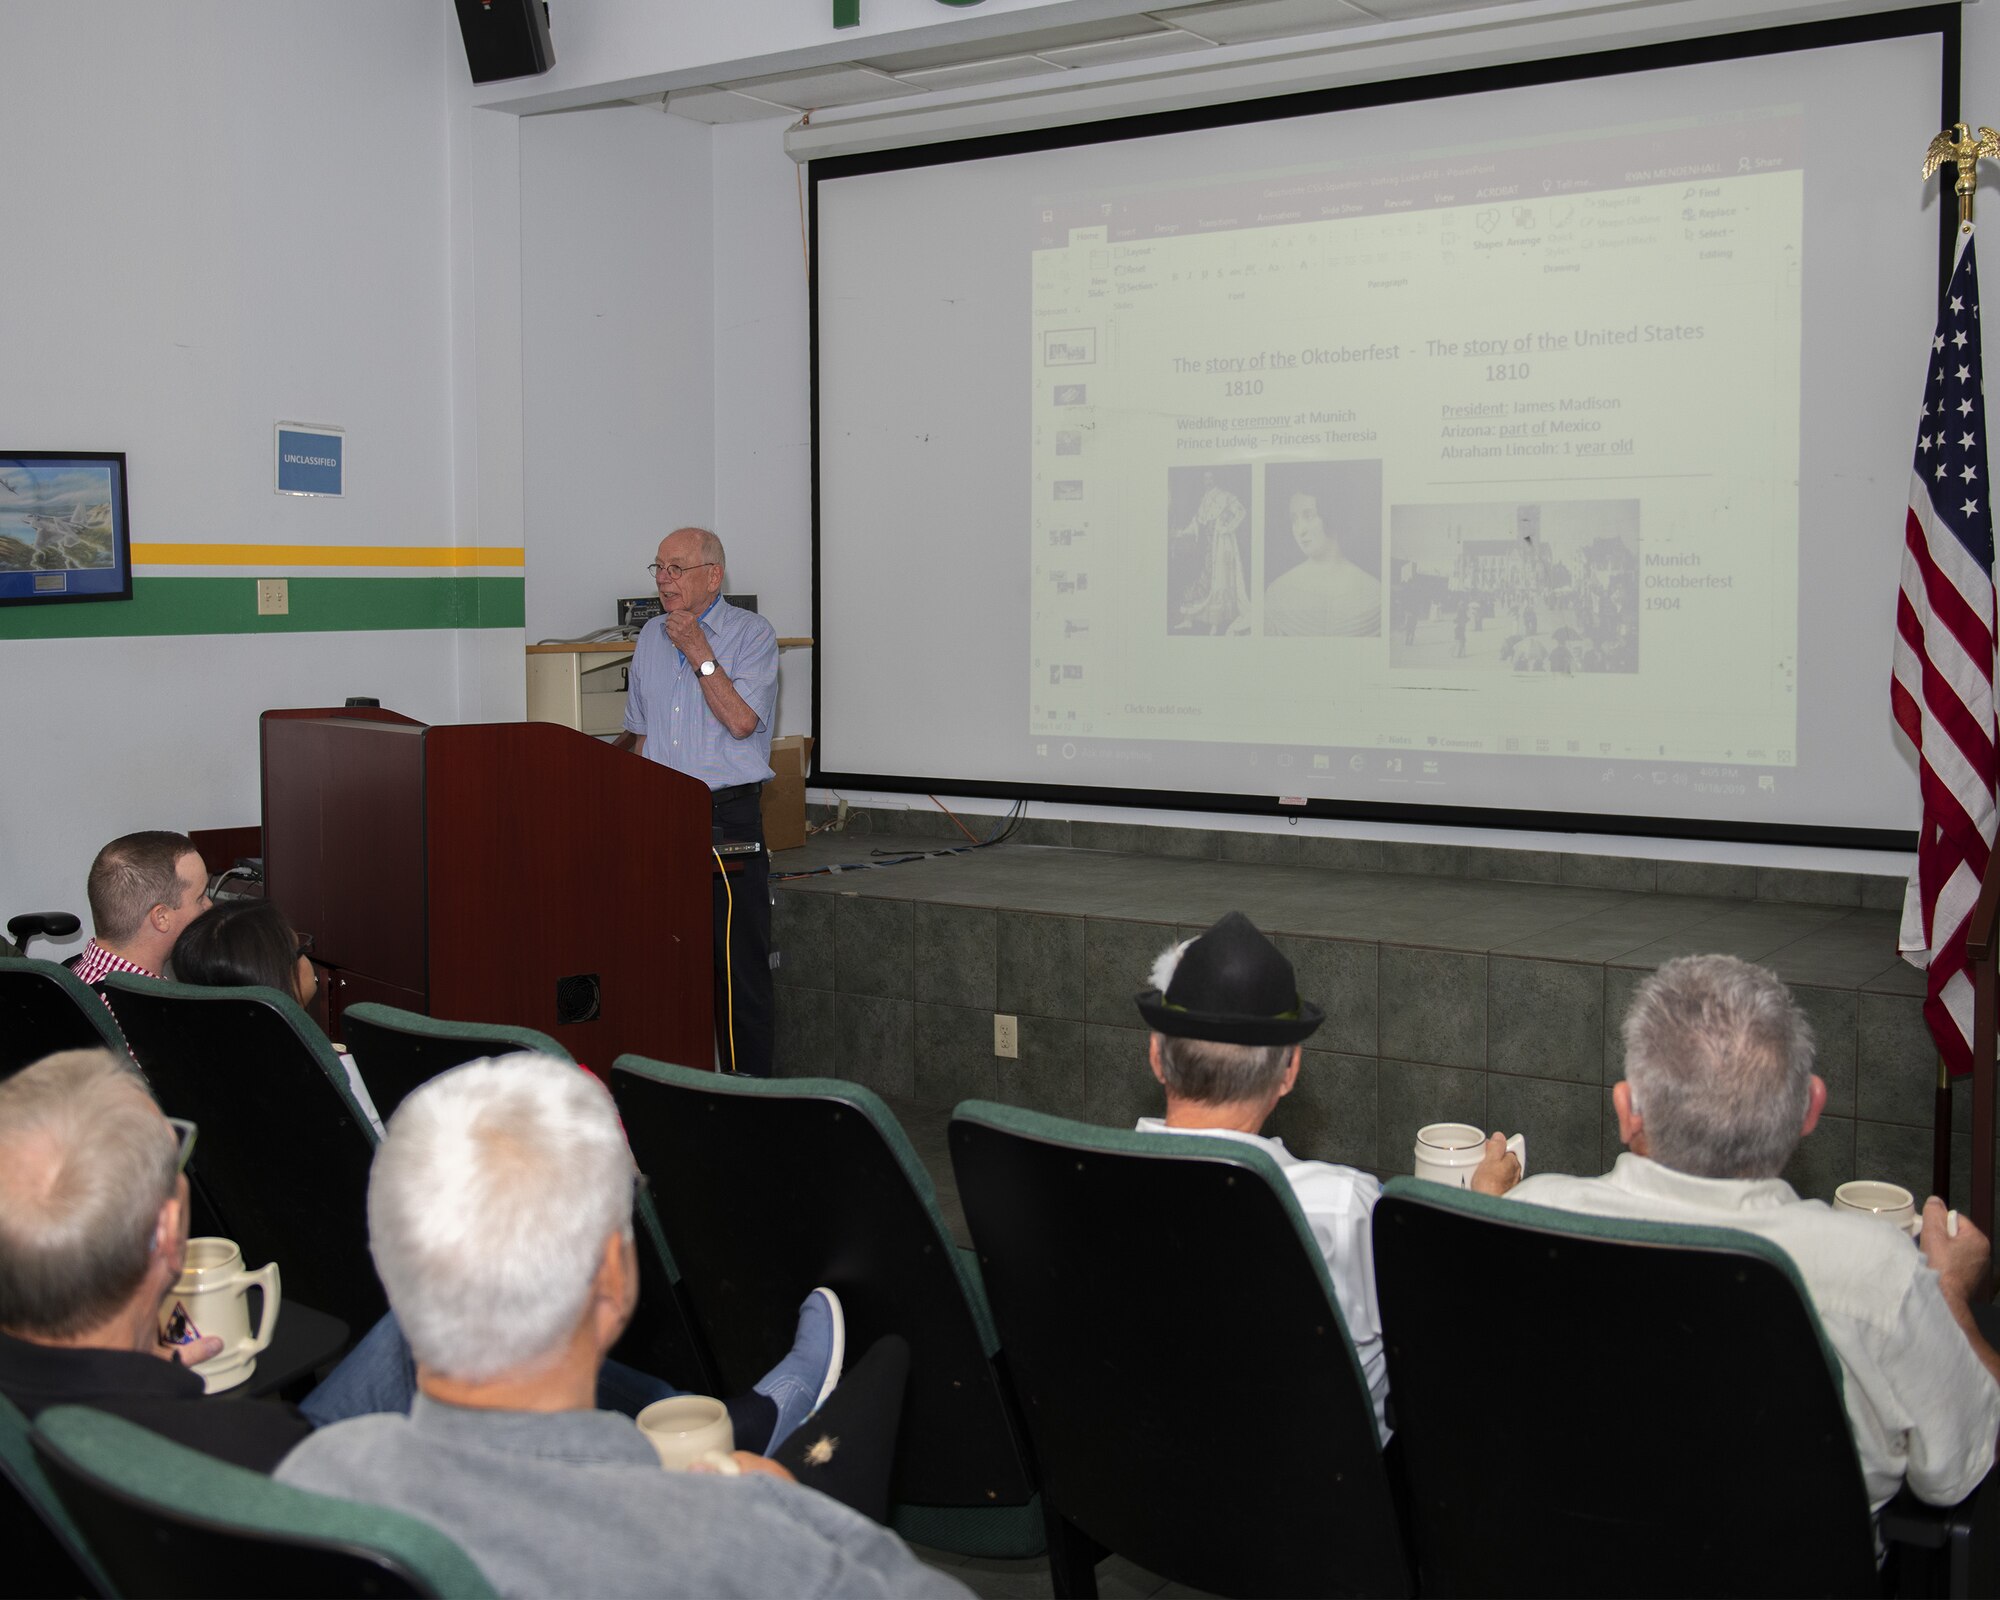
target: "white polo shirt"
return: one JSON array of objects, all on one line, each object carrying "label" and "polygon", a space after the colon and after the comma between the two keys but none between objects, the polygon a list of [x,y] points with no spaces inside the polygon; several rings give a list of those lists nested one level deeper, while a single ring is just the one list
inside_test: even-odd
[{"label": "white polo shirt", "polygon": [[1908,1236],[1875,1218],[1832,1210],[1825,1202],[1801,1200],[1784,1180],[1713,1180],[1682,1173],[1627,1151],[1602,1178],[1541,1174],[1518,1183],[1508,1197],[1557,1209],[1610,1217],[1738,1229],[1765,1238],[1791,1256],[1810,1294],[1827,1337],[1845,1370],[1845,1401],[1871,1505],[1878,1512],[1906,1479],[1919,1498],[1935,1504],[1953,1504],[1972,1491],[1992,1465],[2000,1429],[2000,1387],[1978,1359],[1942,1297],[1937,1275]]}]

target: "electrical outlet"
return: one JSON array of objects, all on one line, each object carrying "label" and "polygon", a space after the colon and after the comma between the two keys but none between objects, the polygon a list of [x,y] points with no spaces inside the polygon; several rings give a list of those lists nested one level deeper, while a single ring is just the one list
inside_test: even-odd
[{"label": "electrical outlet", "polygon": [[289,614],[288,580],[283,578],[257,580],[257,614],[261,616],[280,616]]},{"label": "electrical outlet", "polygon": [[994,1053],[997,1058],[1018,1059],[1018,1019],[1015,1015],[994,1014]]}]

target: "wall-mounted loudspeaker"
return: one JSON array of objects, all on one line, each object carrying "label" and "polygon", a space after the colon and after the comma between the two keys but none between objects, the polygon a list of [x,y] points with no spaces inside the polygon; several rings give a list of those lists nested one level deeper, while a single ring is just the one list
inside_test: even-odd
[{"label": "wall-mounted loudspeaker", "polygon": [[482,83],[543,73],[551,68],[555,60],[545,0],[454,0],[473,82]]}]

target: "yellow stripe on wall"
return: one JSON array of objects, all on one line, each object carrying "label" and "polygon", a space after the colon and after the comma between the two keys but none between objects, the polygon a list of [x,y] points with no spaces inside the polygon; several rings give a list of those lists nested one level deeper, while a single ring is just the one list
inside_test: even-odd
[{"label": "yellow stripe on wall", "polygon": [[135,565],[300,567],[305,566],[434,567],[523,567],[524,547],[444,547],[242,544],[134,543],[131,554]]}]

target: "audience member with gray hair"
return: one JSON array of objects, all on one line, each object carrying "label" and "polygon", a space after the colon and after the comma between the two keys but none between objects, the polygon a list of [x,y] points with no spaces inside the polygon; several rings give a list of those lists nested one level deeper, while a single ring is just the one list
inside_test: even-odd
[{"label": "audience member with gray hair", "polygon": [[31,1418],[53,1404],[82,1404],[117,1414],[183,1444],[245,1467],[269,1471],[310,1429],[295,1409],[276,1401],[205,1403],[203,1379],[183,1366],[219,1354],[222,1342],[212,1337],[178,1349],[160,1344],[158,1311],[180,1272],[187,1237],[189,1189],[180,1167],[186,1146],[132,1067],[102,1049],[53,1054],[0,1082],[0,1393]]},{"label": "audience member with gray hair", "polygon": [[1673,961],[1639,986],[1623,1024],[1627,1112],[1644,1103],[1650,1158],[1677,1171],[1717,1179],[1757,1179],[1780,1171],[1824,1107],[1826,1087],[1814,1072],[1816,1042],[1809,1022],[1788,990],[1769,970],[1723,955]]},{"label": "audience member with gray hair", "polygon": [[1302,1068],[1302,1044],[1324,1021],[1322,1008],[1299,998],[1292,964],[1241,912],[1231,912],[1197,938],[1164,951],[1136,1004],[1150,1029],[1149,1062],[1167,1097],[1165,1118],[1141,1118],[1138,1131],[1229,1138],[1264,1150],[1283,1171],[1327,1265],[1351,1342],[1369,1386],[1380,1434],[1386,1440],[1387,1375],[1372,1263],[1371,1216],[1382,1189],[1376,1177],[1354,1168],[1299,1158],[1261,1130],[1281,1099],[1292,1091]]},{"label": "audience member with gray hair", "polygon": [[181,1270],[188,1234],[189,1186],[182,1168],[197,1132],[190,1124],[170,1124],[132,1064],[102,1049],[49,1055],[0,1083],[0,1392],[31,1418],[52,1404],[83,1404],[118,1414],[180,1443],[236,1464],[267,1473],[315,1426],[410,1403],[409,1357],[393,1317],[384,1317],[297,1408],[271,1399],[206,1403],[203,1378],[190,1369],[221,1353],[222,1341],[210,1335],[174,1346],[158,1338],[158,1315]]},{"label": "audience member with gray hair", "polygon": [[631,1218],[636,1173],[609,1095],[566,1063],[517,1055],[456,1068],[421,1087],[392,1116],[370,1178],[368,1225],[377,1268],[417,1363],[418,1395],[409,1414],[368,1416],[322,1428],[280,1465],[280,1480],[343,1498],[388,1505],[431,1522],[457,1540],[502,1594],[963,1595],[958,1583],[922,1565],[895,1536],[830,1498],[798,1485],[778,1463],[738,1451],[739,1477],[667,1471],[628,1417],[594,1409],[599,1370],[633,1311],[638,1289]]},{"label": "audience member with gray hair", "polygon": [[1844,1371],[1846,1404],[1871,1504],[1879,1510],[1906,1480],[1917,1496],[1937,1504],[1956,1503],[1980,1483],[1993,1462],[2000,1419],[2000,1357],[1981,1333],[1972,1310],[1990,1259],[1985,1234],[1933,1196],[1924,1205],[1919,1246],[1875,1219],[1800,1198],[1779,1175],[1801,1139],[1812,1133],[1826,1104],[1827,1086],[1814,1072],[1814,1041],[1808,1020],[1774,973],[1733,957],[1709,954],[1670,961],[1641,983],[1623,1022],[1626,1078],[1613,1088],[1613,1103],[1625,1151],[1609,1173],[1593,1179],[1544,1173],[1524,1180],[1495,1132],[1473,1187],[1554,1208],[1606,1216],[1735,1228],[1767,1238],[1793,1258]]}]

